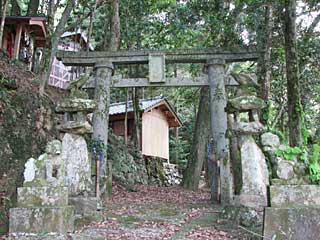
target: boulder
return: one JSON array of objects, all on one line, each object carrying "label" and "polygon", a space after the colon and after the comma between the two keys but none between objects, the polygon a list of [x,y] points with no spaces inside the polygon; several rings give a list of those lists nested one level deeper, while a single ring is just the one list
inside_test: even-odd
[{"label": "boulder", "polygon": [[252,110],[260,110],[266,107],[266,104],[264,100],[255,96],[241,96],[228,100],[227,106],[228,112],[240,112]]},{"label": "boulder", "polygon": [[275,150],[279,148],[280,144],[280,140],[278,136],[270,132],[267,132],[261,135],[261,143],[263,147],[267,147],[265,146],[271,147],[272,150]]},{"label": "boulder", "polygon": [[294,170],[294,163],[295,162],[286,160],[282,160],[278,162],[276,168],[276,173],[278,178],[286,180],[292,179],[295,175]]},{"label": "boulder", "polygon": [[264,154],[257,145],[252,137],[245,137],[240,150],[241,154],[242,174],[242,188],[240,196],[240,200],[242,205],[250,207],[262,207],[267,206],[267,186],[269,185],[269,181],[268,170]]},{"label": "boulder", "polygon": [[62,158],[65,164],[66,172],[66,183],[69,189],[70,196],[75,196],[90,192],[92,187],[91,174],[91,162],[89,158],[87,144],[84,138],[80,136],[67,133],[64,135],[62,145]]},{"label": "boulder", "polygon": [[145,161],[140,151],[136,151],[138,150],[130,142],[126,145],[122,137],[117,136],[109,129],[109,134],[108,141],[109,139],[108,152],[109,159],[112,163],[113,177],[118,183],[131,186],[137,184],[148,184],[148,177],[146,168]]},{"label": "boulder", "polygon": [[296,175],[301,177],[302,176],[306,176],[307,174],[307,168],[306,164],[305,164],[302,162],[297,162],[294,166],[294,172]]}]

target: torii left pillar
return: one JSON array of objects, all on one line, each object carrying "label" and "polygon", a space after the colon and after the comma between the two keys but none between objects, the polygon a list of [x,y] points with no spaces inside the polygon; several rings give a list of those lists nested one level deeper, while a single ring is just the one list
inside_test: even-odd
[{"label": "torii left pillar", "polygon": [[95,156],[98,161],[97,166],[97,184],[96,189],[98,198],[102,194],[110,195],[112,188],[112,166],[110,160],[109,162],[107,157],[108,135],[109,110],[110,102],[110,91],[111,79],[113,68],[113,64],[107,60],[103,62],[99,62],[95,64],[95,94],[94,98],[97,103],[97,109],[94,113],[93,120],[93,135],[92,137],[95,144]]},{"label": "torii left pillar", "polygon": [[230,166],[229,141],[227,137],[227,114],[225,110],[227,103],[227,98],[225,88],[225,61],[222,59],[211,59],[207,61],[208,71],[209,84],[210,88],[210,104],[211,126],[213,146],[214,160],[219,162],[220,170],[220,202],[225,205],[233,204],[233,176],[231,172]]}]

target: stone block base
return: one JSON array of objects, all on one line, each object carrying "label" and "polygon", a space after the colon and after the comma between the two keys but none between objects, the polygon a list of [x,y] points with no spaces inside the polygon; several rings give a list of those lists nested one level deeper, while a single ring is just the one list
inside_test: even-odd
[{"label": "stone block base", "polygon": [[18,207],[32,207],[37,206],[41,207],[56,206],[67,206],[68,204],[68,188],[66,187],[22,187],[17,189],[18,197]]},{"label": "stone block base", "polygon": [[319,239],[320,233],[320,208],[312,207],[307,207],[303,208],[265,208],[264,233],[264,237],[267,239],[288,240],[312,240]]},{"label": "stone block base", "polygon": [[54,207],[32,208],[14,208],[10,209],[9,229],[11,235],[15,233],[33,233],[37,234],[46,233],[55,233],[64,234],[68,232],[72,232],[74,229],[74,206],[65,206],[63,207]]},{"label": "stone block base", "polygon": [[49,233],[49,234],[42,235],[30,234],[10,234],[9,236],[9,240],[67,240],[71,239],[66,235],[56,234]]},{"label": "stone block base", "polygon": [[89,213],[93,211],[97,211],[101,204],[97,197],[69,197],[69,204],[74,206],[75,208],[75,213],[78,214],[84,214]]},{"label": "stone block base", "polygon": [[274,185],[270,187],[271,203],[271,207],[281,208],[282,207],[288,208],[289,207],[303,207],[307,206],[314,207],[320,206],[320,185]]}]

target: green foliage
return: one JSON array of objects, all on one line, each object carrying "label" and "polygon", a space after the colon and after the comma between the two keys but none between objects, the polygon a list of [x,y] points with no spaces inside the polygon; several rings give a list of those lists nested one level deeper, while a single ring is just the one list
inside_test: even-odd
[{"label": "green foliage", "polygon": [[190,143],[188,143],[188,141],[184,139],[180,136],[178,138],[171,136],[170,139],[169,143],[170,149],[170,161],[173,163],[178,164],[181,169],[185,169],[187,165],[187,160],[190,153]]},{"label": "green foliage", "polygon": [[314,144],[313,147],[313,153],[311,159],[310,165],[309,166],[309,170],[310,178],[311,182],[319,184],[320,182],[320,167],[319,162],[320,146],[316,144]]},{"label": "green foliage", "polygon": [[281,149],[279,149],[275,152],[276,156],[281,157],[287,160],[294,160],[294,159],[297,155],[298,157],[304,153],[305,152],[298,147],[289,147],[283,150]]}]

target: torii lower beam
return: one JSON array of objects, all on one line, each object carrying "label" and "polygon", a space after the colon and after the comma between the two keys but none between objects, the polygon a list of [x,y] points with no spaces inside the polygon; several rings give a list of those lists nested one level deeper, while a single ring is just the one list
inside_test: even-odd
[{"label": "torii lower beam", "polygon": [[[119,88],[142,87],[186,87],[184,86],[193,87],[198,87],[209,86],[209,82],[208,75],[206,75],[195,77],[184,77],[184,76],[172,78],[166,78],[166,82],[154,83],[150,83],[148,78],[124,78],[120,75],[112,76],[111,81],[110,88]],[[225,86],[239,86],[239,83],[230,75],[225,77]],[[95,78],[90,78],[83,88],[88,89],[95,88]]]}]

